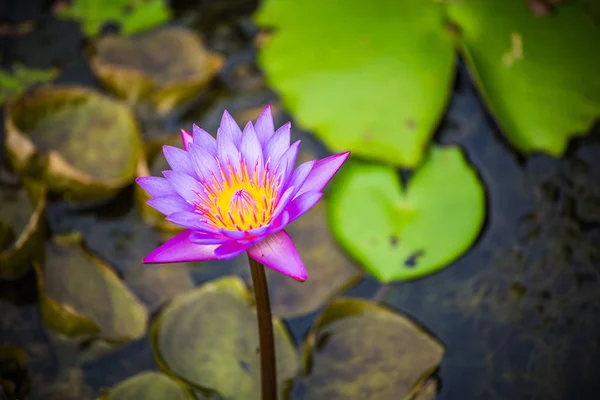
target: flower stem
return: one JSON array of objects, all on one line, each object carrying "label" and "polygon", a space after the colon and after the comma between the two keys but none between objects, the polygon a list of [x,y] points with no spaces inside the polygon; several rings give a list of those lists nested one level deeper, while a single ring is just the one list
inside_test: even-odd
[{"label": "flower stem", "polygon": [[261,386],[262,400],[276,400],[277,396],[277,387],[276,370],[274,341],[272,321],[267,281],[264,266],[250,257],[248,257],[250,266],[256,303],[259,336],[261,367]]}]

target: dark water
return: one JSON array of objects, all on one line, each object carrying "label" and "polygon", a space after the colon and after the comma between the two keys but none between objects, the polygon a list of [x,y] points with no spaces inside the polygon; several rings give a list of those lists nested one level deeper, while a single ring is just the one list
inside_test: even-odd
[{"label": "dark water", "polygon": [[[458,143],[479,172],[488,194],[487,223],[476,244],[463,257],[438,274],[414,282],[390,285],[382,293],[382,301],[416,318],[447,346],[439,374],[441,399],[598,399],[600,384],[596,377],[600,356],[600,128],[583,139],[574,140],[562,160],[543,155],[520,156],[513,151],[482,106],[468,76],[461,65],[452,102],[435,140],[440,143]],[[61,360],[48,350],[48,340],[40,325],[34,281],[31,275],[17,282],[0,283],[0,344],[24,346],[30,355],[29,378],[9,370],[17,384],[29,385],[36,399],[88,399],[140,370],[156,369],[147,340],[138,341],[79,369],[68,368],[57,375]],[[255,63],[255,54],[251,44],[254,29],[249,17],[256,4],[246,1],[200,1],[173,2],[179,20],[200,30],[211,48],[229,57],[226,66],[209,94],[165,124],[169,130],[191,120],[211,131],[216,128],[223,108],[251,108],[277,98],[265,85]],[[76,23],[55,20],[47,15],[48,1],[31,1],[29,7],[0,5],[0,19],[38,18],[37,30],[26,36],[0,38],[3,65],[19,62],[36,67],[60,66],[59,83],[74,83],[99,87],[82,56],[84,42]],[[77,228],[93,239],[91,246],[108,259],[119,260],[141,256],[134,250],[144,238],[131,221],[132,194],[130,190],[98,210],[72,210],[59,201],[51,203],[50,227],[55,233]],[[316,313],[287,321],[295,339],[300,342],[314,319]],[[372,279],[366,279],[345,294],[371,297],[379,287]]]}]

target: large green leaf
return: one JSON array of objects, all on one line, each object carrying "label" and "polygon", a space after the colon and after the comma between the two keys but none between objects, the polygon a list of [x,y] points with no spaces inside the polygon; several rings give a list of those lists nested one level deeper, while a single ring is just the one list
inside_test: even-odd
[{"label": "large green leaf", "polygon": [[411,320],[384,307],[361,299],[348,298],[335,301],[329,305],[318,318],[309,335],[304,350],[304,378],[300,383],[305,389],[306,394],[304,398],[312,400],[363,399],[425,399],[432,398],[437,386],[435,380],[429,379],[441,360],[444,348],[436,339],[431,337]]},{"label": "large green leaf", "polygon": [[312,130],[334,151],[352,150],[353,154],[398,165],[413,166],[418,164],[446,106],[454,76],[454,52],[450,36],[444,28],[444,7],[431,1],[415,0],[383,1],[375,5],[362,1],[309,0],[303,1],[269,0],[264,3],[257,16],[258,25],[275,28],[275,32],[265,43],[260,54],[260,61],[269,82],[282,96],[284,104],[304,126]]},{"label": "large green leaf", "polygon": [[396,171],[384,166],[355,162],[346,166],[336,180],[329,203],[330,222],[335,236],[341,243],[370,273],[383,282],[414,279],[434,272],[444,267],[468,249],[478,235],[484,220],[485,205],[484,192],[476,174],[469,166],[458,148],[449,147],[445,148],[433,148],[424,163],[410,180],[406,189],[401,188]]},{"label": "large green leaf", "polygon": [[192,400],[197,398],[191,392],[167,376],[159,373],[149,371],[138,374],[122,382],[113,388],[109,393],[104,396],[102,400]]},{"label": "large green leaf", "polygon": [[[256,313],[253,306],[252,297],[240,279],[236,277],[226,277],[206,284],[194,290],[176,297],[165,309],[153,324],[151,332],[153,347],[158,364],[165,372],[186,382],[198,390],[205,393],[216,392],[226,399],[252,400],[260,398],[260,375]],[[297,354],[284,325],[276,319],[273,323],[276,347],[278,384],[281,392],[285,392],[297,369]]]},{"label": "large green leaf", "polygon": [[598,71],[600,56],[597,44],[600,40],[600,25],[597,21],[598,9],[590,9],[590,1],[576,0],[559,4],[551,15],[545,16],[536,15],[525,0],[472,0],[448,2],[450,18],[458,24],[465,57],[472,74],[487,103],[512,143],[522,151],[527,152],[542,150],[555,155],[563,154],[571,137],[586,133],[600,113],[600,75]]}]

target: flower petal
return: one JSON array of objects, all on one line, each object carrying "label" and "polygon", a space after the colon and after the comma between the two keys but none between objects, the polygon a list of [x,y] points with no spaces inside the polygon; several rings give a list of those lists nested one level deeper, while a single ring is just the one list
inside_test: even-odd
[{"label": "flower petal", "polygon": [[[198,181],[192,177],[184,173],[168,170],[163,172],[164,176],[169,182],[173,188],[179,195],[192,204],[195,204],[199,200],[198,193],[203,193],[203,190]],[[194,146],[192,143],[190,146]]]},{"label": "flower petal", "polygon": [[188,203],[179,195],[175,194],[176,195],[169,196],[155,197],[145,202],[150,206],[163,214],[167,216],[174,213],[183,211],[190,212],[194,212],[194,207]]},{"label": "flower petal", "polygon": [[249,248],[248,253],[253,259],[267,267],[291,277],[299,281],[303,281],[307,279],[307,273],[303,263],[292,240],[286,232],[282,230],[276,234],[272,234],[256,245]]},{"label": "flower petal", "polygon": [[218,173],[219,168],[216,159],[204,148],[194,143],[189,146],[189,150],[196,175],[204,182],[213,182],[214,177],[220,178],[220,173]]},{"label": "flower petal", "polygon": [[289,218],[289,214],[285,209],[282,213],[271,222],[272,227],[270,232],[273,234],[276,233],[280,231],[288,225],[290,217]]},{"label": "flower petal", "polygon": [[264,160],[271,160],[271,165],[277,165],[280,158],[284,153],[290,146],[291,130],[291,124],[292,123],[288,122],[277,130],[268,142],[266,143],[264,151]]},{"label": "flower petal", "polygon": [[190,236],[190,241],[196,244],[209,245],[220,245],[229,240],[219,235],[208,234],[200,232],[193,232]]},{"label": "flower petal", "polygon": [[249,122],[244,129],[240,149],[243,158],[244,158],[250,174],[250,176],[257,166],[259,167],[258,176],[260,176],[262,172],[263,162],[263,157],[262,148],[257,137],[255,130],[251,122]]},{"label": "flower petal", "polygon": [[220,126],[217,133],[218,140],[216,141],[220,141],[222,137],[227,137],[234,143],[237,148],[241,142],[242,136],[242,132],[234,118],[225,110],[223,114]]},{"label": "flower petal", "polygon": [[181,131],[181,136],[183,148],[185,150],[187,150],[189,144],[193,142],[193,136],[187,131],[183,129]]},{"label": "flower petal", "polygon": [[214,157],[216,157],[217,142],[215,138],[207,132],[202,129],[195,124],[193,126],[193,139],[194,143],[198,145]]},{"label": "flower petal", "polygon": [[295,169],[290,178],[287,182],[283,182],[288,186],[292,186],[299,190],[303,185],[314,166],[315,162],[313,159],[302,164]]},{"label": "flower petal", "polygon": [[208,224],[204,218],[204,217],[199,214],[192,212],[188,212],[182,211],[171,214],[165,218],[166,220],[190,230],[197,231],[204,233],[216,234],[217,230],[213,226]]},{"label": "flower petal", "polygon": [[230,239],[242,239],[248,236],[249,236],[247,232],[234,230],[229,230],[222,228],[218,230],[220,234]]},{"label": "flower petal", "polygon": [[292,222],[300,216],[309,210],[322,198],[323,194],[322,192],[310,191],[311,192],[306,192],[296,197],[287,205],[286,210],[289,214],[289,219],[288,224]]},{"label": "flower petal", "polygon": [[145,257],[143,263],[167,263],[191,261],[212,260],[216,259],[214,252],[217,246],[213,245],[200,245],[192,243],[189,238],[193,231],[184,231],[157,248]]},{"label": "flower petal", "polygon": [[283,193],[279,199],[275,208],[272,214],[272,219],[274,219],[278,217],[281,212],[285,209],[289,202],[292,196],[296,191],[296,188],[292,187],[288,187]]},{"label": "flower petal", "polygon": [[146,191],[150,195],[154,197],[177,195],[177,193],[167,179],[159,177],[149,176],[144,177],[138,177],[135,182]]},{"label": "flower petal", "polygon": [[217,145],[217,149],[218,159],[221,167],[228,175],[232,171],[239,171],[241,155],[238,149],[229,136],[223,136],[218,138]]},{"label": "flower petal", "polygon": [[300,144],[301,140],[298,140],[289,147],[283,154],[280,158],[278,163],[275,169],[275,174],[281,177],[281,182],[285,183],[289,177],[292,171],[295,164],[299,149]]},{"label": "flower petal", "polygon": [[191,176],[195,176],[195,171],[191,159],[186,151],[172,146],[165,145],[163,148],[163,153],[168,163],[173,171],[180,172],[184,173]]},{"label": "flower petal", "polygon": [[255,127],[256,134],[262,148],[264,147],[269,140],[274,134],[274,126],[271,107],[268,104],[263,110],[257,120],[254,129]]},{"label": "flower petal", "polygon": [[323,189],[339,169],[349,156],[350,152],[336,154],[320,160],[316,162],[312,170],[306,180],[304,184],[298,192],[296,196],[309,191],[322,191]]},{"label": "flower petal", "polygon": [[218,260],[227,260],[235,257],[246,251],[249,246],[248,244],[239,243],[235,241],[231,241],[223,244],[215,249],[215,254]]}]

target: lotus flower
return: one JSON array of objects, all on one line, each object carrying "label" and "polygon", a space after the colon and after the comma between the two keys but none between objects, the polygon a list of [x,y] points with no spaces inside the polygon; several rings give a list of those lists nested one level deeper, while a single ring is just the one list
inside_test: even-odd
[{"label": "lotus flower", "polygon": [[294,169],[300,141],[290,144],[291,126],[289,122],[275,131],[270,107],[266,106],[254,125],[249,121],[242,131],[227,110],[223,115],[216,139],[194,124],[192,134],[182,129],[183,149],[164,145],[163,152],[172,170],[163,171],[164,177],[140,177],[136,182],[153,197],[147,203],[166,216],[167,220],[186,229],[153,251],[143,260],[147,263],[165,263],[202,260],[229,259],[246,252],[257,262],[300,281],[307,279],[306,270],[296,248],[284,228],[315,205],[322,197],[322,190],[348,157],[350,152],[337,154],[318,161],[308,161]]}]

